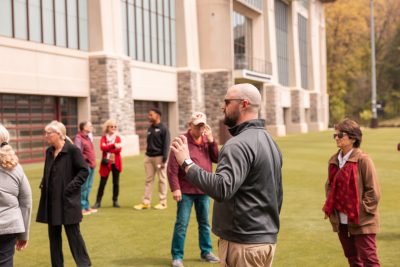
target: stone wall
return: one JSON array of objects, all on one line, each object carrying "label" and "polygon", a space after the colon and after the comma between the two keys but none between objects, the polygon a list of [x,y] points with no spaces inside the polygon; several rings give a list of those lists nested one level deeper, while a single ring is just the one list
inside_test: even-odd
[{"label": "stone wall", "polygon": [[177,73],[178,85],[178,105],[179,127],[179,131],[183,132],[187,130],[187,123],[190,118],[190,116],[193,112],[198,111],[205,112],[204,101],[204,92],[201,81],[200,73],[191,71],[181,71]]},{"label": "stone wall", "polygon": [[197,111],[204,112],[207,116],[207,121],[213,130],[215,138],[219,141],[220,127],[220,123],[223,118],[223,114],[221,108],[226,91],[232,84],[232,77],[231,72],[227,71],[204,72],[204,73],[189,71],[180,71],[177,76],[178,82],[178,103],[179,125],[179,131],[186,131],[188,121],[192,112]]},{"label": "stone wall", "polygon": [[265,108],[265,116],[266,124],[269,125],[274,125],[281,124],[279,119],[278,117],[279,113],[279,109],[281,109],[279,106],[279,94],[278,89],[276,86],[264,84],[263,90],[264,92],[264,96],[263,101]]},{"label": "stone wall", "polygon": [[300,91],[301,90],[292,90],[291,93],[291,105],[292,103],[291,110],[291,123],[302,123],[301,114],[303,111],[301,105],[302,101],[301,100],[302,95]]},{"label": "stone wall", "polygon": [[321,100],[320,99],[321,97],[319,93],[312,92],[311,94],[310,92],[310,122],[321,122],[322,120],[322,115],[320,111]]},{"label": "stone wall", "polygon": [[226,131],[225,126],[221,122],[224,117],[221,107],[223,103],[223,100],[226,94],[227,89],[233,85],[232,74],[230,71],[217,71],[213,72],[204,72],[202,75],[202,82],[204,89],[204,99],[206,114],[208,118],[208,123],[211,127],[213,129],[214,135],[218,142],[222,141],[221,140],[220,135],[224,135]]},{"label": "stone wall", "polygon": [[101,126],[106,120],[111,118],[117,120],[120,134],[134,134],[134,116],[132,96],[131,82],[130,61],[117,58],[105,57],[92,57],[89,59],[90,73],[90,90],[91,112],[91,119],[97,135],[101,135]]}]

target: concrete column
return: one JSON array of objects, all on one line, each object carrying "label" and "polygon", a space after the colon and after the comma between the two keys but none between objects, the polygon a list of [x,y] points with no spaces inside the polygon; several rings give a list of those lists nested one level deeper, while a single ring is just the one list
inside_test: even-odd
[{"label": "concrete column", "polygon": [[278,73],[277,52],[276,41],[275,18],[275,13],[274,0],[268,0],[264,1],[264,5],[265,31],[265,44],[266,44],[265,48],[266,52],[265,53],[267,61],[271,62],[271,68],[273,80],[277,82],[278,80]]},{"label": "concrete column", "polygon": [[213,71],[202,72],[202,82],[204,90],[204,97],[206,114],[208,118],[208,123],[213,130],[215,138],[220,142],[220,137],[226,129],[223,126],[220,128],[224,116],[221,108],[227,89],[233,85],[232,71],[222,70],[211,70]]},{"label": "concrete column", "polygon": [[233,47],[232,43],[233,39],[232,20],[232,1],[224,0],[202,0],[197,2],[198,27],[200,56],[200,69],[222,69],[233,70]]},{"label": "concrete column", "polygon": [[286,127],[284,124],[284,118],[283,109],[281,105],[281,101],[280,88],[277,86],[269,84],[264,84],[262,92],[263,102],[264,100],[263,106],[265,106],[266,120],[266,128],[272,135],[277,136],[282,136],[286,134]]},{"label": "concrete column", "polygon": [[299,49],[298,26],[298,20],[297,5],[298,5],[297,1],[293,1],[289,7],[289,27],[288,31],[289,31],[288,35],[289,53],[289,86],[296,88],[301,88],[301,84],[300,61]]},{"label": "concrete column", "polygon": [[291,88],[291,103],[290,112],[291,120],[287,122],[287,133],[304,133],[308,131],[308,126],[306,122],[305,113],[305,109],[310,107],[309,102],[309,93],[301,89],[295,89]]},{"label": "concrete column", "polygon": [[204,94],[204,89],[201,83],[201,73],[187,70],[182,70],[177,73],[178,79],[178,103],[179,131],[182,132],[186,131],[188,122],[192,113],[196,111],[200,111],[205,113]]},{"label": "concrete column", "polygon": [[88,0],[89,24],[89,52],[98,52],[110,54],[122,54],[123,52],[122,24],[121,15],[121,1],[99,0]]},{"label": "concrete column", "polygon": [[323,112],[323,100],[321,94],[320,94],[316,92],[312,92],[311,94],[310,92],[310,121],[308,125],[309,130],[312,131],[320,131],[327,128],[324,127],[323,118],[324,113]]},{"label": "concrete column", "polygon": [[96,131],[95,141],[98,142],[99,137],[102,133],[101,128],[102,124],[108,119],[113,119],[117,121],[119,133],[123,141],[123,145],[122,155],[128,155],[137,154],[139,151],[139,141],[138,137],[135,133],[135,124],[132,91],[131,60],[123,54],[121,11],[120,1],[98,0],[89,0],[89,31],[90,44],[89,49],[90,95],[91,119]]}]

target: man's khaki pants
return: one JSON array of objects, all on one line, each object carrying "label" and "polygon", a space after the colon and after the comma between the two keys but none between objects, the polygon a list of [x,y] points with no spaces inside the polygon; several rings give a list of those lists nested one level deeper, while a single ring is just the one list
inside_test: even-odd
[{"label": "man's khaki pants", "polygon": [[221,239],[219,239],[218,244],[219,249],[220,265],[222,267],[271,267],[275,251],[276,244],[241,244]]},{"label": "man's khaki pants", "polygon": [[162,156],[151,157],[145,156],[144,162],[146,177],[145,184],[145,188],[143,200],[143,204],[150,204],[152,195],[152,188],[156,172],[158,174],[159,182],[159,198],[161,204],[167,204],[167,185],[166,166],[166,162],[164,168],[161,169],[157,167],[162,163]]}]

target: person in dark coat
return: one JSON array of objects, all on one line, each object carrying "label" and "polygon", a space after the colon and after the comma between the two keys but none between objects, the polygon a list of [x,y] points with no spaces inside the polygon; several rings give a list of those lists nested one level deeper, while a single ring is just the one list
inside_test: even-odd
[{"label": "person in dark coat", "polygon": [[81,206],[81,186],[87,178],[88,174],[88,168],[80,151],[66,135],[66,129],[64,125],[57,121],[53,121],[45,127],[45,138],[50,146],[46,151],[46,156],[43,177],[40,185],[41,193],[38,212],[36,221],[42,223],[48,223],[48,232],[50,244],[51,262],[53,267],[62,267],[64,264],[62,249],[62,225],[64,225],[71,252],[78,267],[82,267],[91,266],[91,262],[82,236],[80,230],[80,223],[82,219]]}]

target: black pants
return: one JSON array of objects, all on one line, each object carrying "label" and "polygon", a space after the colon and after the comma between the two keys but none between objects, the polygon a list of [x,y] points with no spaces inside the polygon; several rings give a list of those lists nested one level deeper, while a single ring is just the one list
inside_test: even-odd
[{"label": "black pants", "polygon": [[17,234],[6,234],[4,235],[0,235],[0,267],[13,267],[13,258],[15,251],[15,247],[17,239]]},{"label": "black pants", "polygon": [[[113,194],[112,199],[113,201],[117,201],[118,200],[119,192],[119,178],[120,172],[116,169],[115,164],[112,164],[111,167],[113,182]],[[104,193],[104,189],[106,185],[108,178],[109,177],[101,177],[101,178],[97,195],[97,197],[96,201],[100,203],[102,199]]]},{"label": "black pants", "polygon": [[[78,267],[84,267],[91,266],[91,262],[88,254],[86,248],[83,238],[81,234],[79,224],[73,224],[69,225],[63,225],[67,236],[70,249],[74,259]],[[64,265],[63,255],[62,248],[62,225],[52,225],[48,224],[48,232],[49,236],[50,246],[51,259],[52,267],[63,267]]]}]

